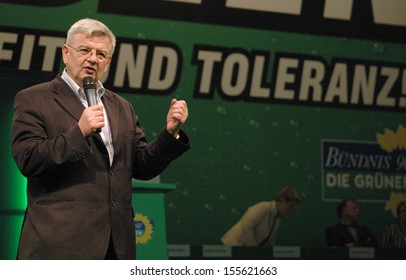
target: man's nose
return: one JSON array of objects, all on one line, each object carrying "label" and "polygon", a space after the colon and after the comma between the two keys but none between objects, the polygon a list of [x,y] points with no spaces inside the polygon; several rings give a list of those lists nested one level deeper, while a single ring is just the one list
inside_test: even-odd
[{"label": "man's nose", "polygon": [[93,63],[96,63],[97,59],[96,52],[96,50],[91,50],[87,58],[87,60]]}]

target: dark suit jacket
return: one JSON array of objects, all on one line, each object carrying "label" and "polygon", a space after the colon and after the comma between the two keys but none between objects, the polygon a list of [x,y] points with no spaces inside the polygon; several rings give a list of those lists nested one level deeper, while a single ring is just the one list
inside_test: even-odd
[{"label": "dark suit jacket", "polygon": [[181,131],[182,142],[177,140],[164,129],[154,142],[147,144],[144,134],[139,127],[138,120],[130,103],[107,89],[102,99],[108,116],[114,145],[114,161],[110,167],[107,151],[99,134],[84,138],[77,124],[84,108],[78,97],[59,75],[54,80],[23,90],[16,95],[12,131],[12,154],[20,170],[27,178],[27,189],[28,203],[20,239],[18,258],[23,259],[104,259],[111,235],[119,259],[135,259],[135,240],[133,214],[131,203],[132,193],[132,178],[141,179],[153,178],[166,168],[170,162],[179,156],[190,147],[188,137]]},{"label": "dark suit jacket", "polygon": [[378,246],[378,243],[374,236],[369,229],[365,226],[359,225],[355,225],[357,236],[357,240],[354,240],[353,236],[345,225],[340,223],[335,226],[326,228],[325,234],[328,246],[333,247],[344,247],[348,243],[354,243],[354,246],[367,247],[374,247]]}]

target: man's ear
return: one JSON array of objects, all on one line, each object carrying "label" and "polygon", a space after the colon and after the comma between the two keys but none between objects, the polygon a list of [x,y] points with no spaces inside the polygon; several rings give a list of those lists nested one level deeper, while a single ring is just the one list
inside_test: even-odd
[{"label": "man's ear", "polygon": [[65,45],[63,45],[62,48],[62,53],[64,64],[66,65],[68,60],[67,57],[69,52],[69,48]]}]

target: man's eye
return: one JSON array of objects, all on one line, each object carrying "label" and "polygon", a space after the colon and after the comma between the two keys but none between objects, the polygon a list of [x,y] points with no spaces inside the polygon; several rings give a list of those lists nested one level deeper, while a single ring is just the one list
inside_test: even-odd
[{"label": "man's eye", "polygon": [[106,59],[107,58],[107,54],[103,52],[97,52],[97,54],[96,54],[98,58],[102,59]]},{"label": "man's eye", "polygon": [[78,49],[78,52],[82,55],[86,55],[90,53],[90,49],[85,48],[82,48]]}]

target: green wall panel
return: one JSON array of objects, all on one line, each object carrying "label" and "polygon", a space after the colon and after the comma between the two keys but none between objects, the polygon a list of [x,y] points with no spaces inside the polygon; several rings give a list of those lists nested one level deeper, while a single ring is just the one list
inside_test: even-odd
[{"label": "green wall panel", "polygon": [[[63,6],[43,7],[5,3],[0,3],[0,32],[17,37],[16,43],[0,44],[0,51],[10,51],[14,54],[10,60],[0,55],[1,84],[0,125],[4,136],[0,138],[1,160],[0,213],[2,217],[1,226],[7,228],[7,233],[1,234],[1,244],[10,244],[2,258],[14,258],[20,218],[8,216],[13,211],[23,211],[25,203],[25,180],[19,173],[10,155],[10,129],[12,117],[12,101],[17,91],[32,84],[49,79],[63,68],[57,50],[54,57],[46,61],[52,69],[44,71],[44,47],[39,44],[40,38],[63,38],[70,25],[79,18],[90,17],[99,19],[108,25],[118,37],[118,43],[109,73],[103,83],[133,103],[148,138],[153,139],[165,124],[165,117],[172,98],[185,99],[188,103],[190,116],[184,127],[192,142],[192,149],[171,165],[161,176],[162,183],[176,184],[177,189],[165,195],[167,241],[171,244],[219,244],[221,235],[240,218],[247,207],[259,201],[272,199],[281,187],[288,185],[296,187],[302,198],[300,205],[282,223],[276,244],[312,247],[325,247],[324,228],[337,222],[335,207],[340,199],[351,195],[360,200],[361,222],[368,225],[380,240],[387,225],[396,221],[392,211],[396,202],[406,196],[405,170],[402,162],[405,158],[405,147],[400,145],[393,151],[384,153],[393,159],[398,170],[389,171],[384,168],[369,170],[336,168],[332,173],[337,174],[399,176],[400,184],[378,189],[376,181],[371,188],[356,188],[353,181],[350,187],[341,189],[338,185],[327,189],[325,177],[328,170],[323,164],[323,140],[350,142],[354,148],[358,142],[368,142],[379,148],[378,136],[390,131],[400,143],[404,143],[397,133],[399,127],[406,127],[406,51],[404,39],[393,40],[364,37],[370,35],[359,33],[359,37],[312,33],[280,28],[258,28],[228,24],[207,23],[169,19],[168,10],[161,12],[167,16],[145,16],[99,11],[104,1],[86,0]],[[151,56],[156,47],[165,47],[178,53],[178,81],[173,89],[165,91],[154,91],[144,84],[139,87],[131,86],[128,68],[120,68],[119,58],[129,46],[135,56],[140,45],[147,47]],[[27,69],[19,69],[23,41],[34,35],[32,61]],[[213,65],[208,85],[202,82],[202,67],[209,67],[209,60],[198,55],[216,55],[220,57]],[[321,82],[307,88],[308,98],[300,99],[300,90],[305,82],[312,82],[318,74],[323,77]],[[256,94],[252,89],[253,80],[269,97],[252,98]],[[238,83],[246,84],[242,92],[232,91]],[[307,75],[304,67],[317,65]],[[394,33],[404,31],[404,27],[394,27]],[[317,90],[322,90],[321,98],[317,99]],[[134,62],[124,56],[124,61],[130,64]],[[248,73],[242,72],[246,61]],[[374,96],[368,104],[368,93]],[[125,79],[120,83],[119,75],[124,75]],[[377,23],[376,30],[384,28]],[[389,83],[388,77],[393,78],[393,84]],[[146,70],[145,78],[152,74]],[[209,93],[201,89],[209,87]],[[365,154],[373,155],[370,149]]]}]

